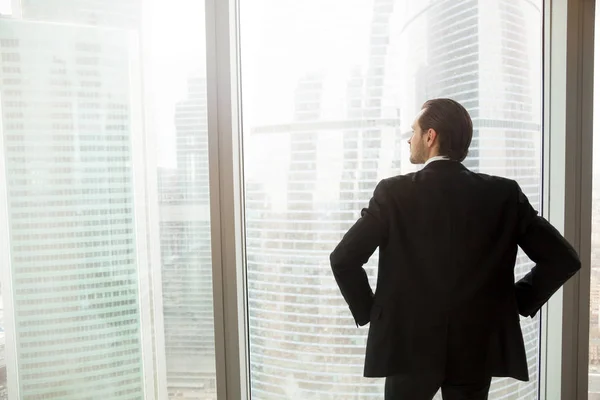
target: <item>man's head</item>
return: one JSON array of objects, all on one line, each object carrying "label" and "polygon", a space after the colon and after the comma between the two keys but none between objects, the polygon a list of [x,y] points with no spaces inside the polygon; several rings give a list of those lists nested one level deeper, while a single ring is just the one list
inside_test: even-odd
[{"label": "man's head", "polygon": [[429,158],[437,156],[446,156],[452,160],[461,162],[466,158],[472,138],[473,131],[472,120],[465,108],[456,101],[448,99],[434,99],[426,102],[412,124],[412,135],[408,142],[410,146],[410,161],[414,164],[421,164],[426,162]]}]

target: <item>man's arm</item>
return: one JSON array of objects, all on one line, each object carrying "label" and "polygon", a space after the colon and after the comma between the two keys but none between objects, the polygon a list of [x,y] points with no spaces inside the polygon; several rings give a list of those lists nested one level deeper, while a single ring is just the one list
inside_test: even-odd
[{"label": "man's arm", "polygon": [[518,244],[535,264],[531,271],[521,279],[515,283],[516,295],[520,315],[533,317],[539,310],[561,286],[581,268],[581,262],[575,250],[559,232],[545,219],[539,216],[530,204],[527,198],[517,185],[519,200],[519,221]]},{"label": "man's arm", "polygon": [[378,246],[382,245],[387,238],[388,230],[388,215],[386,211],[386,206],[387,195],[385,187],[385,181],[381,181],[375,190],[368,207],[362,210],[361,217],[346,234],[330,256],[331,266],[334,276],[344,298],[349,306],[357,325],[363,326],[369,322],[373,298],[373,292],[369,284],[366,272],[363,267]]}]

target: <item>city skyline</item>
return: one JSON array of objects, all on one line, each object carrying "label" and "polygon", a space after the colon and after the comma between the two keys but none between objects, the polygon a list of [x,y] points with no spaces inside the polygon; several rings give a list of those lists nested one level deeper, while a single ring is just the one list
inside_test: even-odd
[{"label": "city skyline", "polygon": [[[380,395],[381,381],[363,381],[358,377],[363,354],[363,332],[354,329],[346,308],[341,304],[328,269],[327,256],[334,243],[357,215],[380,178],[414,170],[408,163],[406,139],[402,136],[424,98],[444,94],[464,101],[476,122],[476,137],[468,166],[518,179],[537,209],[541,208],[540,185],[541,133],[540,114],[535,108],[537,90],[524,81],[501,80],[519,73],[531,76],[536,61],[523,57],[519,64],[509,65],[497,76],[485,75],[485,68],[473,68],[473,82],[487,96],[509,86],[519,101],[502,94],[498,103],[476,102],[473,93],[440,87],[455,75],[444,76],[444,71],[453,71],[457,66],[421,56],[421,44],[435,41],[440,35],[427,36],[425,27],[435,25],[432,19],[418,18],[408,25],[406,33],[397,32],[398,20],[408,2],[376,0],[364,24],[369,26],[356,51],[364,56],[337,77],[324,68],[306,69],[296,80],[284,82],[290,93],[282,102],[288,116],[279,116],[279,124],[245,124],[246,200],[249,290],[251,355],[253,385],[257,399],[268,398],[271,392],[286,387],[285,398],[308,394],[307,388],[314,384],[314,395],[350,389],[357,382],[354,394],[367,398]],[[149,304],[160,304],[162,316],[143,329],[163,331],[165,337],[152,339],[152,356],[165,359],[165,376],[158,378],[171,397],[186,392],[190,399],[215,395],[214,344],[208,189],[208,139],[205,72],[196,68],[167,96],[177,101],[168,119],[169,131],[154,127],[160,153],[168,153],[161,162],[148,161],[148,185],[155,188],[157,199],[148,194],[145,203],[157,202],[156,225],[147,228],[159,232],[159,243],[148,238],[146,246],[158,245],[160,258],[137,267],[156,278],[152,285],[161,286],[160,301],[148,299]],[[495,39],[485,39],[492,47],[510,44],[510,51],[497,56],[504,60],[532,52],[528,40],[516,46],[504,28],[490,25],[490,32],[500,32]],[[528,38],[531,30],[512,29],[529,21],[514,11],[508,1],[497,0],[498,10],[515,35]],[[537,321],[523,323],[533,376],[537,374]],[[496,395],[529,397],[536,383],[494,386]],[[402,51],[425,63],[418,75],[407,66],[397,68]],[[274,367],[298,364],[296,370],[280,376]],[[249,109],[261,105],[246,99],[248,121],[256,120]],[[520,255],[518,273],[531,265]],[[260,148],[278,152],[271,157],[259,156]],[[368,265],[371,280],[375,278],[375,258]],[[459,2],[463,8],[479,2],[473,0]],[[480,52],[483,38],[478,38],[473,46]],[[478,10],[477,24],[488,17]],[[304,314],[314,313],[319,319],[309,321]],[[162,100],[149,110],[163,107],[168,101]],[[159,293],[127,294],[138,298]],[[94,24],[101,19],[84,19],[85,24]],[[438,54],[450,54],[450,50],[439,47]],[[132,200],[127,205],[135,210],[140,206]],[[492,66],[498,60],[492,57],[484,62]],[[414,47],[402,42],[414,37]],[[138,304],[136,313],[151,305]],[[115,111],[109,118],[124,119]],[[324,355],[316,356],[316,349],[325,349]],[[287,343],[273,350],[274,342]],[[150,268],[160,265],[160,275]],[[242,61],[242,75],[249,61]],[[509,118],[511,126],[498,123]],[[462,29],[470,29],[468,17]],[[442,14],[437,24],[447,23]],[[149,343],[140,341],[140,349]]]},{"label": "city skyline", "polygon": [[[478,171],[505,175],[519,180],[535,207],[540,207],[541,175],[539,158],[541,154],[541,113],[534,112],[541,97],[541,87],[525,79],[513,79],[514,75],[530,76],[536,68],[541,75],[541,11],[507,6],[507,2],[499,0],[483,9],[477,0],[462,1],[459,6],[449,2],[426,3],[407,12],[400,2],[382,0],[372,2],[372,12],[366,16],[371,23],[366,49],[356,49],[364,55],[364,61],[344,71],[314,69],[299,77],[295,88],[286,93],[294,98],[294,116],[287,124],[275,115],[273,125],[245,125],[245,164],[252,168],[246,193],[249,313],[250,317],[250,352],[252,392],[256,399],[343,397],[352,398],[379,398],[382,388],[381,381],[360,379],[364,354],[364,331],[355,329],[349,313],[331,279],[327,261],[329,253],[366,204],[377,182],[384,177],[416,170],[408,161],[408,145],[403,134],[426,99],[441,96],[454,98],[464,103],[472,115],[475,129],[472,150],[465,164]],[[534,399],[537,393],[538,320],[522,321],[532,379],[529,383],[497,379],[492,386],[493,399]],[[526,28],[507,31],[506,25],[525,25],[524,14],[539,21],[538,52],[516,61],[514,55],[526,52],[536,38]],[[268,159],[260,158],[260,143],[275,149],[280,155]],[[375,280],[377,258],[375,254],[366,267],[372,286]],[[517,274],[523,274],[532,264],[521,254],[518,259]],[[410,66],[399,66],[402,54],[414,54]],[[242,101],[258,107],[250,88]],[[247,54],[245,63],[251,72],[259,68]],[[278,173],[278,183],[272,182],[267,166]],[[254,163],[264,164],[263,177]],[[478,35],[480,25],[489,31]],[[277,97],[284,105],[290,100]],[[490,23],[499,16],[499,23]]]}]

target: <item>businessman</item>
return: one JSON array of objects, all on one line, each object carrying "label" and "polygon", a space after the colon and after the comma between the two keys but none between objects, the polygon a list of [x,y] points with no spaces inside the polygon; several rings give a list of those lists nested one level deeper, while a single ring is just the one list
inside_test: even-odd
[{"label": "businessman", "polygon": [[[385,400],[430,400],[441,387],[444,400],[487,400],[492,377],[511,377],[523,381],[529,380],[527,362],[518,316],[533,317],[554,293],[580,269],[580,261],[573,247],[544,219],[536,213],[516,181],[473,172],[461,164],[467,155],[473,132],[471,117],[461,104],[449,99],[435,99],[426,102],[412,125],[412,136],[409,141],[411,163],[426,165],[418,172],[385,179],[378,184],[368,206],[332,253],[330,259],[334,276],[357,324],[362,326],[370,323],[364,373],[366,377],[386,377]],[[518,247],[536,264],[527,275],[515,283],[514,270]],[[363,266],[379,247],[378,286],[373,294]]]}]

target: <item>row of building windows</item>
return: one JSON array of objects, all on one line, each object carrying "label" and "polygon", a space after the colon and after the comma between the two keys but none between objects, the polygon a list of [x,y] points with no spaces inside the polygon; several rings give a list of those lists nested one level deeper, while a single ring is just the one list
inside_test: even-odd
[{"label": "row of building windows", "polygon": [[[50,309],[36,310],[19,310],[18,319],[32,317],[39,318],[54,314],[58,315],[62,314],[67,315],[70,313],[91,312],[93,311],[78,306],[76,307],[66,307]],[[139,311],[137,307],[135,308],[121,311],[117,310],[113,310],[109,312],[103,313],[98,312],[97,317],[100,318],[123,317],[139,315]],[[23,339],[28,336],[35,336],[44,337],[49,335],[43,333],[39,333],[35,335],[30,335],[30,332],[19,332],[19,337]],[[43,342],[39,342],[36,338],[35,345],[43,346]],[[47,319],[48,324],[52,323],[52,319]],[[78,341],[85,342],[85,338],[82,338]],[[94,336],[104,336],[99,334]]]},{"label": "row of building windows", "polygon": [[[45,188],[38,190],[22,190],[22,188],[9,190],[9,194],[13,199],[15,205],[18,206],[22,198],[23,200],[38,197],[42,192],[45,196],[68,197],[72,196],[75,197],[79,197],[92,196],[99,197],[99,195],[113,195],[122,194],[129,195],[132,188],[126,187],[124,188],[101,188],[72,190],[65,188],[60,190]],[[111,224],[118,224],[126,220],[111,220]],[[82,221],[88,226],[94,225],[94,223],[89,221]],[[109,198],[105,198],[105,201],[109,201]],[[104,224],[105,220],[100,223]]]},{"label": "row of building windows", "polygon": [[[17,263],[38,262],[48,265],[58,261],[75,260],[84,260],[90,258],[97,258],[110,257],[115,258],[126,257],[119,261],[124,262],[127,264],[133,263],[133,259],[127,258],[127,256],[135,253],[135,249],[129,248],[116,250],[88,251],[89,252],[74,253],[48,254],[26,255],[13,255],[13,262]],[[34,283],[33,279],[30,283]]]},{"label": "row of building windows", "polygon": [[[31,349],[42,349],[38,351],[46,352],[50,349],[57,349],[64,348],[62,345],[72,342],[79,342],[79,347],[88,346],[92,343],[113,343],[117,346],[123,346],[123,338],[129,338],[134,344],[137,339],[136,334],[139,334],[139,327],[135,323],[131,325],[131,329],[122,328],[119,330],[112,329],[95,334],[82,337],[80,336],[73,336],[69,338],[49,340],[46,334],[46,341],[43,337],[35,338],[30,341],[22,341],[19,343],[19,347]],[[135,321],[138,325],[140,320],[132,320],[130,321]],[[32,354],[33,352],[28,350],[27,353]],[[52,320],[48,320],[49,324],[53,322]],[[99,318],[99,316],[94,317]]]},{"label": "row of building windows", "polygon": [[[127,295],[126,290],[132,291],[136,286],[136,282],[132,280],[138,275],[136,269],[123,269],[107,271],[99,271],[67,275],[49,274],[54,271],[47,270],[47,276],[32,278],[23,278],[24,274],[18,269],[14,272],[17,277],[15,281],[23,286],[22,290],[33,289],[36,284],[42,294],[44,289],[53,288],[57,290],[60,288],[62,292],[76,292],[81,296],[84,291],[104,290],[102,297],[108,298],[116,296]],[[59,282],[66,282],[68,285],[59,286]],[[85,271],[80,268],[79,272]]]},{"label": "row of building windows", "polygon": [[47,244],[27,245],[21,245],[15,244],[13,247],[13,251],[17,252],[24,251],[24,252],[31,251],[44,251],[48,250],[53,251],[86,248],[95,248],[97,247],[112,248],[125,246],[130,247],[133,243],[133,239],[129,238],[125,239],[114,239],[102,241],[86,242],[71,242],[63,243],[55,242]]},{"label": "row of building windows", "polygon": [[14,48],[19,47],[19,39],[13,38],[4,38],[0,39],[0,47],[3,48]]},{"label": "row of building windows", "polygon": [[[116,311],[121,307],[136,305],[137,301],[135,292],[127,291],[122,291],[124,297],[130,297],[128,299],[117,301],[112,301],[99,303],[95,302],[88,302],[80,300],[73,302],[65,302],[63,305],[65,309],[73,305],[85,310],[96,310],[110,308],[111,312]],[[36,311],[40,314],[45,314],[48,309],[45,299],[27,299],[23,300],[19,299],[16,302],[20,312],[30,309],[30,306],[36,307]],[[78,326],[73,329],[84,329],[84,326]],[[134,299],[130,299],[133,295]],[[68,333],[68,331],[64,331],[64,333]]]},{"label": "row of building windows", "polygon": [[[124,369],[118,369],[119,364],[109,363],[105,363],[88,367],[83,367],[69,368],[68,374],[65,374],[64,371],[59,371],[66,376],[64,380],[44,380],[40,382],[32,381],[23,384],[23,389],[34,393],[38,389],[73,387],[73,382],[68,380],[77,379],[77,374],[82,374],[85,378],[85,383],[87,387],[95,381],[103,381],[109,378],[117,378],[114,385],[118,387],[119,377],[131,375],[137,375],[141,373],[141,367]],[[75,393],[63,392],[62,396],[67,397],[47,397],[53,399],[71,398]],[[140,360],[136,357],[131,357],[127,364],[140,364]],[[34,370],[37,368],[34,363],[27,366]],[[102,374],[101,371],[115,371],[112,373],[106,374]],[[31,400],[41,398],[32,395]],[[140,378],[134,380],[138,385],[140,382]],[[96,374],[90,374],[91,371]]]}]

